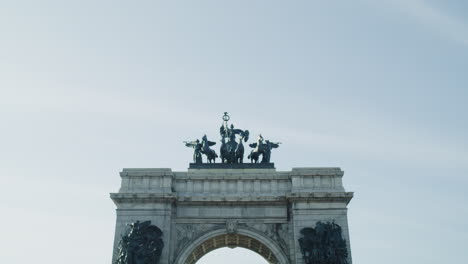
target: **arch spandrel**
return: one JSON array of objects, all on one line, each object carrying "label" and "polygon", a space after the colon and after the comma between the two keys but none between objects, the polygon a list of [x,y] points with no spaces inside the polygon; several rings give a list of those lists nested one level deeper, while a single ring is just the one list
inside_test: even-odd
[{"label": "arch spandrel", "polygon": [[219,229],[205,234],[189,243],[181,252],[174,262],[176,264],[194,264],[202,257],[212,251],[224,247],[242,247],[253,251],[261,256],[271,264],[288,264],[290,263],[286,255],[274,241],[262,234],[246,229],[240,229],[235,232],[230,232],[225,229]]}]

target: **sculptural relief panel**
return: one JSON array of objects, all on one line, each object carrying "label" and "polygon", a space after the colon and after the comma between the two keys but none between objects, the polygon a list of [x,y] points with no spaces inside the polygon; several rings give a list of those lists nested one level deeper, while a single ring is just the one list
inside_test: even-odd
[{"label": "sculptural relief panel", "polygon": [[201,224],[185,223],[181,223],[176,225],[176,249],[174,253],[176,257],[186,246],[187,246],[199,237],[206,233],[214,230],[219,229],[225,226],[221,224]]},{"label": "sculptural relief panel", "polygon": [[289,225],[288,223],[241,223],[238,228],[244,228],[252,230],[262,234],[276,243],[281,249],[285,255],[289,255],[289,245],[288,241],[290,240]]}]

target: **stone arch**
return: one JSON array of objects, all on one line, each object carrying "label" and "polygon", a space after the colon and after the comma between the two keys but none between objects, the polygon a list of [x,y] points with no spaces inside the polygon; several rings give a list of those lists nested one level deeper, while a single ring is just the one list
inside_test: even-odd
[{"label": "stone arch", "polygon": [[207,233],[196,239],[184,249],[174,262],[176,264],[194,264],[203,256],[216,249],[224,247],[242,247],[253,251],[257,253],[267,260],[270,264],[289,264],[289,260],[274,241],[262,234],[246,229],[239,229],[234,233],[229,232],[225,229],[219,229]]}]

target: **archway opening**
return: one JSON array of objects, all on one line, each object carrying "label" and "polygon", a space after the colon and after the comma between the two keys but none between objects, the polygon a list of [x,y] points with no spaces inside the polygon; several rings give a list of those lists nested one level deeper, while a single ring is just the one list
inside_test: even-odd
[{"label": "archway opening", "polygon": [[247,249],[252,251],[256,253],[262,257],[266,262],[271,264],[275,264],[279,263],[278,260],[274,254],[269,248],[259,241],[251,237],[239,234],[222,234],[208,239],[194,249],[186,260],[185,264],[194,264],[204,256],[210,252],[217,249],[226,247],[231,248],[236,248],[238,247]]},{"label": "archway opening", "polygon": [[268,262],[261,256],[254,252],[250,250],[238,247],[233,249],[227,247],[221,248],[212,251],[201,257],[195,264],[217,264],[221,263],[226,264],[237,264],[241,263],[248,264],[268,264]]}]

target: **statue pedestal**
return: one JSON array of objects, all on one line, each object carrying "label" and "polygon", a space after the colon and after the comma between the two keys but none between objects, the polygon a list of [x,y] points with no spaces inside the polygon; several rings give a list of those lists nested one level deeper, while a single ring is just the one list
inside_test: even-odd
[{"label": "statue pedestal", "polygon": [[[345,243],[341,243],[341,252],[347,252],[346,260],[348,264],[352,264],[347,215],[347,206],[354,194],[345,190],[342,183],[343,171],[339,168],[294,168],[290,171],[276,171],[273,164],[221,164],[191,164],[188,171],[174,172],[170,169],[124,169],[120,174],[122,182],[119,192],[110,195],[117,207],[117,218],[115,234],[113,262],[116,262],[120,238],[129,232],[129,223],[149,221],[161,230],[163,243],[159,264],[193,264],[204,255],[212,250],[223,247],[243,247],[258,253],[270,263],[291,264],[304,264],[304,252],[308,251],[299,240],[316,238],[304,236],[303,229],[321,226],[331,226],[340,232]],[[322,248],[327,248],[335,246],[331,244]]]},{"label": "statue pedestal", "polygon": [[275,163],[238,163],[234,164],[222,163],[190,163],[189,165],[189,169],[275,169],[274,164]]}]

